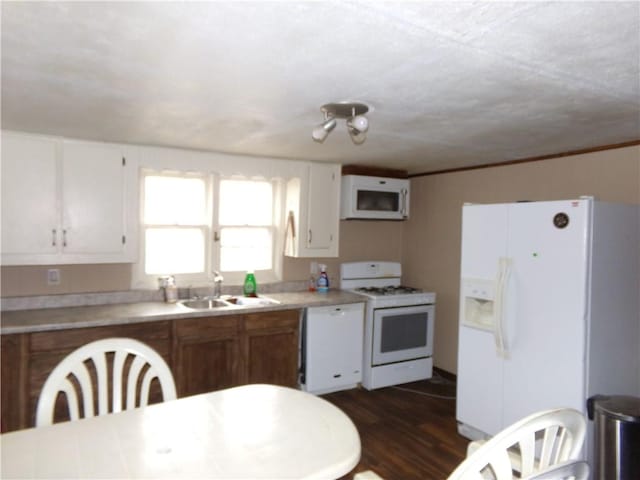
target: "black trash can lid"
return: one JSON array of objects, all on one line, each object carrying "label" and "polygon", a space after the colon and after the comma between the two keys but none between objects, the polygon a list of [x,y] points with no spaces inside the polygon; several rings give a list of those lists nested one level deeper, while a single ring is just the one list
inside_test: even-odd
[{"label": "black trash can lid", "polygon": [[619,395],[611,396],[601,396],[599,395],[594,398],[594,404],[595,410],[609,416],[625,422],[640,423],[640,397]]}]

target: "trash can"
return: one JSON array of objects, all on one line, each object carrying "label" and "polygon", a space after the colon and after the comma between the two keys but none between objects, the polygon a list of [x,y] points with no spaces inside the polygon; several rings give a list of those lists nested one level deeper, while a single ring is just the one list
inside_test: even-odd
[{"label": "trash can", "polygon": [[640,480],[640,397],[618,395],[614,396],[596,395],[587,400],[587,407],[589,419],[595,421],[594,436],[594,465],[591,466],[594,480]]}]

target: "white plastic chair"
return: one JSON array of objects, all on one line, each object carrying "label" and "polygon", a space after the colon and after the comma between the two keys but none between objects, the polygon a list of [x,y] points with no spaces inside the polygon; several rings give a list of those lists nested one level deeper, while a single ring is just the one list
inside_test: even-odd
[{"label": "white plastic chair", "polygon": [[[133,339],[125,338],[110,338],[92,342],[73,351],[59,363],[46,380],[39,398],[36,413],[36,426],[52,425],[57,396],[61,392],[66,395],[70,419],[76,420],[80,419],[81,405],[84,418],[95,416],[94,398],[97,396],[98,409],[97,416],[148,405],[151,381],[157,378],[160,384],[164,401],[176,399],[176,390],[174,380],[168,365],[157,352],[145,344]],[[109,362],[112,367],[111,396],[108,391],[109,381]],[[127,404],[123,406],[123,384]],[[108,362],[107,354],[113,354],[113,361]],[[140,403],[136,406],[136,398],[139,391]],[[79,386],[80,398],[74,382]],[[97,386],[95,393],[93,384],[94,379]],[[126,361],[131,354],[133,360]],[[87,368],[91,362],[93,369]]]},{"label": "white plastic chair", "polygon": [[373,471],[372,470],[368,470],[366,471],[360,472],[354,475],[353,480],[385,480]]},{"label": "white plastic chair", "polygon": [[520,472],[520,478],[527,478],[535,473],[542,472],[550,467],[566,461],[578,459],[584,441],[586,426],[586,418],[579,412],[572,409],[554,409],[535,413],[511,425],[487,441],[461,463],[448,478],[448,480],[472,480],[489,478],[499,480],[512,480],[514,471]]},{"label": "white plastic chair", "polygon": [[544,470],[524,478],[523,480],[587,480],[590,471],[588,463],[585,461],[568,461],[550,467]]}]

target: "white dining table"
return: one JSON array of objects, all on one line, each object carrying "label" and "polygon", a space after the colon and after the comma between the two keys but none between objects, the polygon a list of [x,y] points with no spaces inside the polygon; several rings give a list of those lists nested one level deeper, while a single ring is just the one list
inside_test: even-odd
[{"label": "white dining table", "polygon": [[359,435],[351,419],[338,408],[322,398],[294,389],[270,385],[254,384],[179,399],[123,412],[8,433],[0,436],[1,461],[1,478],[61,478],[70,479],[115,478],[182,479],[195,478],[230,479],[336,479],[350,472],[360,460],[361,448]]}]

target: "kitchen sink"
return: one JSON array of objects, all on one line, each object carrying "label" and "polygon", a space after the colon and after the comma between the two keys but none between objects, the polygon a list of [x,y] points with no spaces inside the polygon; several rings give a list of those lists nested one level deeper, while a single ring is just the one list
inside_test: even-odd
[{"label": "kitchen sink", "polygon": [[179,303],[188,308],[198,310],[206,310],[222,308],[228,307],[232,307],[233,304],[224,300],[211,298],[204,298],[200,299],[195,299],[183,300],[179,302]]},{"label": "kitchen sink", "polygon": [[179,301],[178,303],[188,308],[196,310],[209,310],[243,306],[250,306],[255,307],[276,305],[280,304],[280,302],[271,298],[260,296],[256,297],[230,296],[225,296],[222,298],[215,298],[209,297],[184,300]]},{"label": "kitchen sink", "polygon": [[275,305],[280,304],[280,302],[271,298],[262,296],[254,297],[249,297],[240,296],[236,297],[233,297],[227,300],[237,305],[252,306],[264,306]]}]

